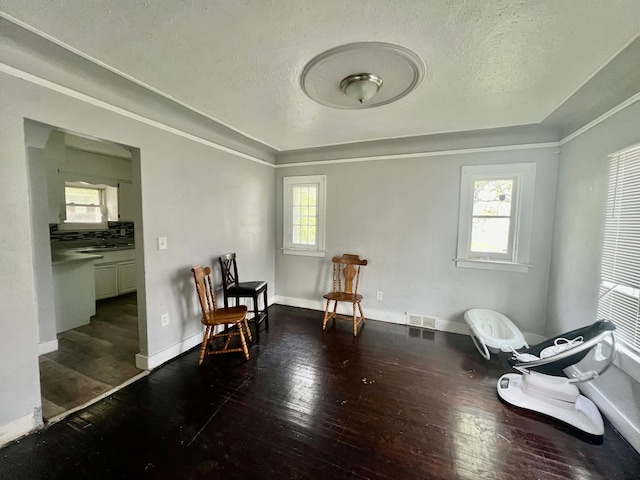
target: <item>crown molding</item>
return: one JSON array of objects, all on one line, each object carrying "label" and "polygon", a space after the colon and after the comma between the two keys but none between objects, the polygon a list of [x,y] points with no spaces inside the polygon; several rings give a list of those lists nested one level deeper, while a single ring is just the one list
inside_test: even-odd
[{"label": "crown molding", "polygon": [[0,71],[6,74],[52,91],[128,118],[145,124],[164,131],[236,156],[265,166],[274,167],[273,164],[255,156],[228,147],[192,134],[180,129],[170,126],[166,124],[135,113],[64,86],[50,81],[32,74],[13,67],[4,63],[0,63]]},{"label": "crown molding", "polygon": [[326,160],[281,164],[276,164],[275,169],[284,168],[319,165],[365,162],[387,160],[394,160],[420,158],[457,155],[494,152],[537,149],[556,148],[559,146],[559,142],[542,142],[542,143],[494,146],[489,147],[469,148],[422,152],[406,153],[383,155],[361,157],[343,158]]}]

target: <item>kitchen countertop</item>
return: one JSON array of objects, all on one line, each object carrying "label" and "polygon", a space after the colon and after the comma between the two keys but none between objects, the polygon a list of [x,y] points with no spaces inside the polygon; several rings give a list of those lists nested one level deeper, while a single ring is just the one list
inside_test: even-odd
[{"label": "kitchen countertop", "polygon": [[70,262],[95,260],[104,258],[103,253],[135,249],[135,244],[129,243],[123,243],[121,244],[99,245],[90,245],[81,247],[77,246],[64,249],[56,248],[52,249],[52,265],[57,265]]},{"label": "kitchen countertop", "polygon": [[98,259],[103,258],[103,256],[98,254],[90,253],[84,253],[69,251],[53,251],[52,254],[52,265],[58,265],[71,262],[86,261],[90,261]]}]

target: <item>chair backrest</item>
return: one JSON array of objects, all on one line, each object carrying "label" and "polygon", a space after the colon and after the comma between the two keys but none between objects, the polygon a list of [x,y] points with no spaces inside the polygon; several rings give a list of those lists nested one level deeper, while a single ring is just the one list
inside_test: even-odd
[{"label": "chair backrest", "polygon": [[[344,254],[340,257],[332,257],[333,271],[333,292],[357,293],[358,289],[360,273],[360,268],[367,265],[367,260],[361,260],[358,255],[352,254]],[[344,281],[344,290],[343,287],[343,279]]]},{"label": "chair backrest", "polygon": [[206,317],[207,313],[217,311],[217,306],[216,299],[210,275],[211,270],[208,266],[204,268],[198,265],[191,270],[193,273],[197,292],[201,308],[203,314],[203,318]]},{"label": "chair backrest", "polygon": [[228,288],[238,283],[238,273],[235,253],[229,253],[219,257],[221,269],[223,288],[225,295]]}]

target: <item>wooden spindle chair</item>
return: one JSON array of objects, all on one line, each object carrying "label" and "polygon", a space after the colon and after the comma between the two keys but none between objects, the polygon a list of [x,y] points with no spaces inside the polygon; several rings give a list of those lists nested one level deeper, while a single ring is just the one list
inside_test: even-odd
[{"label": "wooden spindle chair", "polygon": [[[361,266],[367,265],[367,260],[361,260],[358,255],[350,254],[344,254],[340,257],[332,257],[333,271],[333,291],[328,293],[323,296],[327,301],[324,315],[323,328],[323,332],[325,329],[329,320],[333,320],[335,326],[335,318],[339,319],[348,320],[353,322],[353,332],[354,338],[358,333],[358,326],[366,320],[362,309],[361,302],[363,298],[358,292]],[[337,313],[338,302],[347,302],[352,304],[353,312],[352,316],[341,315]],[[334,302],[332,311],[330,311],[330,302]]]},{"label": "wooden spindle chair", "polygon": [[[218,308],[210,274],[212,270],[208,267],[203,268],[198,265],[191,270],[193,273],[197,292],[203,316],[201,321],[206,327],[199,358],[199,365],[203,364],[204,354],[218,354],[236,352],[243,352],[246,359],[250,359],[244,332],[251,341],[252,337],[247,322],[247,306],[239,306]],[[241,347],[229,348],[233,336],[240,336]],[[225,338],[223,347],[217,350],[212,347],[217,338]],[[219,333],[215,333],[215,329],[218,325],[224,327]],[[234,325],[237,329],[233,330]]]}]

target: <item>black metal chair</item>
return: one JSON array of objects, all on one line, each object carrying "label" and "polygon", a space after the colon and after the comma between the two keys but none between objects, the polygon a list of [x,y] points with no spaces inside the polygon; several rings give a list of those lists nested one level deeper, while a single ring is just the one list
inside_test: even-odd
[{"label": "black metal chair", "polygon": [[[235,304],[239,305],[239,298],[251,298],[253,302],[253,319],[249,319],[255,323],[255,328],[256,338],[259,338],[259,325],[263,320],[267,331],[269,326],[268,321],[268,306],[267,281],[259,281],[239,282],[237,265],[235,253],[229,253],[219,257],[220,264],[221,268],[225,308],[228,307],[228,298],[235,298]],[[263,300],[263,308],[260,309],[258,299],[262,294]]]}]

